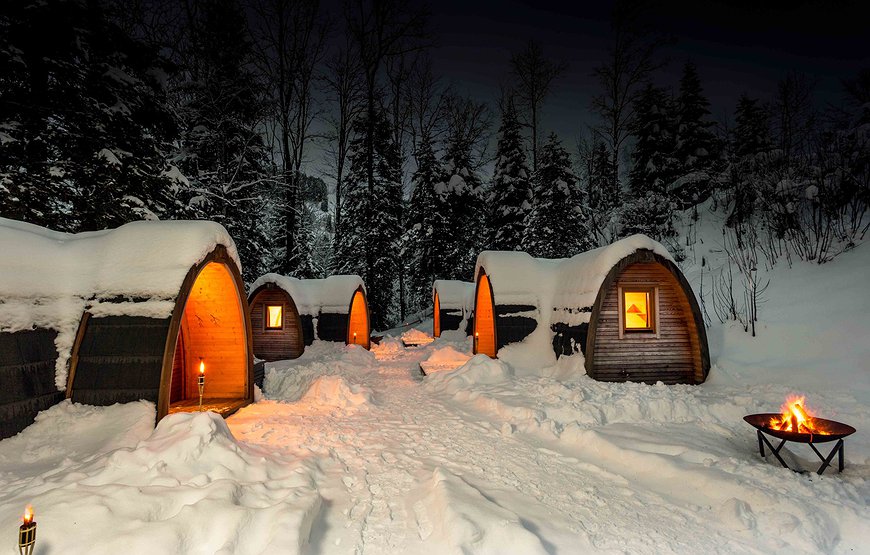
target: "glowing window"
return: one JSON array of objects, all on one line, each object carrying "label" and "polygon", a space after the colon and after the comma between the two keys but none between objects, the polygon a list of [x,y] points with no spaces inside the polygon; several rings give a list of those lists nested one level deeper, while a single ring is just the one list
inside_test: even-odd
[{"label": "glowing window", "polygon": [[283,329],[283,305],[268,305],[266,308],[266,316],[265,329]]},{"label": "glowing window", "polygon": [[650,288],[646,289],[623,290],[623,309],[624,329],[627,331],[654,331],[654,289]]}]

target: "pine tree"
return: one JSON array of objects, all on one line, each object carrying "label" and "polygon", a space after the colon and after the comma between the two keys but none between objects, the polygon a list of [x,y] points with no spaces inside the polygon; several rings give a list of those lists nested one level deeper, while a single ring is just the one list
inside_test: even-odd
[{"label": "pine tree", "polygon": [[575,174],[572,170],[570,156],[554,133],[542,147],[538,170],[533,177],[534,191],[532,208],[526,220],[526,231],[522,242],[523,250],[536,257],[553,258],[569,257],[592,248],[595,242],[585,224],[585,206],[582,201]]},{"label": "pine tree", "polygon": [[445,224],[442,200],[436,190],[445,188],[440,180],[443,176],[443,171],[437,159],[429,137],[422,137],[415,156],[418,166],[412,178],[413,188],[408,205],[406,227],[406,231],[403,237],[403,251],[406,255],[406,271],[409,278],[409,305],[415,311],[428,307],[431,302],[431,291],[434,280],[446,275],[448,268],[443,266],[446,239],[452,234]]},{"label": "pine tree", "polygon": [[677,123],[675,153],[678,173],[676,182],[672,190],[672,196],[680,208],[685,208],[697,204],[708,198],[722,168],[719,162],[720,151],[719,142],[713,130],[715,123],[708,119],[710,115],[709,102],[704,95],[697,69],[691,62],[686,62],[681,80],[677,102]]},{"label": "pine tree", "polygon": [[496,154],[496,161],[488,205],[490,209],[488,228],[491,239],[488,247],[497,250],[520,250],[525,227],[525,220],[531,207],[531,181],[522,139],[522,130],[512,98],[509,98],[503,114]]},{"label": "pine tree", "polygon": [[190,22],[189,32],[193,43],[189,63],[189,79],[180,84],[178,113],[183,124],[176,162],[190,184],[187,190],[189,205],[178,216],[215,220],[225,226],[237,244],[246,280],[252,280],[268,269],[266,265],[270,244],[264,219],[267,212],[266,185],[276,170],[268,161],[267,150],[258,129],[261,119],[261,103],[256,91],[254,78],[248,69],[251,55],[251,45],[247,35],[244,16],[239,5],[233,0],[217,0],[202,4],[199,19]]},{"label": "pine tree", "polygon": [[647,192],[653,191],[666,196],[678,170],[678,163],[675,157],[676,138],[675,133],[675,120],[671,99],[663,89],[648,85],[641,94],[635,106],[635,118],[631,129],[636,141],[633,156],[633,162],[629,177],[632,196],[636,198],[643,197]]},{"label": "pine tree", "polygon": [[755,212],[758,183],[756,177],[762,163],[761,157],[770,149],[769,116],[764,107],[760,105],[757,99],[752,99],[743,94],[738,101],[735,117],[735,128],[732,132],[730,153],[731,161],[731,201],[732,207],[727,220],[729,226],[738,226],[749,220]]},{"label": "pine tree", "polygon": [[[396,251],[401,231],[399,217],[401,209],[402,193],[399,152],[392,140],[391,127],[383,112],[377,111],[373,125],[368,124],[364,115],[354,124],[354,137],[349,158],[350,170],[344,185],[339,238],[335,246],[336,272],[360,274],[366,283],[373,329],[385,329],[395,321],[398,312],[395,300],[395,284],[398,267]],[[373,160],[367,160],[366,136],[369,129],[374,130],[371,139]],[[372,163],[374,182],[367,183],[368,162]]]},{"label": "pine tree", "polygon": [[451,279],[472,280],[476,257],[487,241],[483,211],[483,186],[473,164],[472,146],[462,129],[458,127],[450,131],[443,163],[445,174],[443,189],[439,191],[443,199],[442,205],[445,217],[445,225],[452,231],[447,239],[445,250],[444,263],[448,273],[443,279]]},{"label": "pine tree", "polygon": [[175,183],[165,162],[167,149],[176,132],[170,112],[165,108],[163,82],[168,66],[153,49],[131,37],[111,21],[98,3],[63,0],[48,2],[6,0],[0,12],[0,206],[0,215],[64,230],[75,231],[113,227],[135,219],[161,217],[172,210]]}]

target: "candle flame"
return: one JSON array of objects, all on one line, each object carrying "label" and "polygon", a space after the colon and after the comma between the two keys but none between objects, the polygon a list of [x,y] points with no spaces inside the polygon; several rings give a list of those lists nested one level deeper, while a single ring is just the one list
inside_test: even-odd
[{"label": "candle flame", "polygon": [[26,508],[22,519],[24,524],[30,524],[34,519],[34,511],[32,506],[28,505]]},{"label": "candle flame", "polygon": [[204,375],[205,369],[205,365],[203,360],[201,358],[201,361],[199,367],[199,373],[202,375]]}]

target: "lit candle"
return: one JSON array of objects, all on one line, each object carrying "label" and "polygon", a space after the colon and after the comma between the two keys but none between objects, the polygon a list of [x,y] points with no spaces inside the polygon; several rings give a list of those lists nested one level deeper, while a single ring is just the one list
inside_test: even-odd
[{"label": "lit candle", "polygon": [[354,332],[353,337],[353,343],[356,344],[357,344],[357,332]]},{"label": "lit candle", "polygon": [[202,411],[202,403],[204,390],[205,380],[205,366],[203,358],[201,356],[200,360],[198,381],[199,403],[199,410]]},{"label": "lit candle", "polygon": [[34,512],[32,506],[28,505],[23,516],[21,525],[19,529],[19,551],[21,555],[32,555],[34,549],[36,538],[36,529],[37,525],[34,519]]}]

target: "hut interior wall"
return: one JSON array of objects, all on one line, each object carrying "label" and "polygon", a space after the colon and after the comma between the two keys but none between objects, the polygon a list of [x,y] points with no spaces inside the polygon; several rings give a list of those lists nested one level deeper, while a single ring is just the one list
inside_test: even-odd
[{"label": "hut interior wall", "polygon": [[210,262],[202,269],[188,296],[181,322],[185,358],[184,395],[187,400],[198,396],[197,378],[200,360],[205,363],[206,384],[204,398],[210,399],[245,398],[247,391],[247,358],[245,318],[233,278],[227,267],[220,263]]},{"label": "hut interior wall", "polygon": [[[295,303],[291,301],[289,296],[283,289],[274,288],[260,290],[251,301],[251,318],[254,353],[257,358],[268,361],[292,359],[298,358],[304,350],[304,344],[303,332],[298,313]],[[283,306],[283,316],[282,329],[266,329],[265,323],[265,306]]]},{"label": "hut interior wall", "polygon": [[493,358],[496,358],[496,343],[493,298],[491,286],[488,276],[483,273],[479,278],[476,292],[474,332],[475,353],[485,354]]},{"label": "hut interior wall", "polygon": [[351,303],[349,313],[349,323],[347,331],[347,344],[351,343],[360,345],[367,349],[369,348],[370,336],[370,330],[368,310],[364,293],[358,289],[354,294]]},{"label": "hut interior wall", "polygon": [[55,381],[57,351],[54,342],[57,335],[57,331],[45,329],[38,329],[13,332],[0,332],[0,414],[0,440],[16,434],[32,423],[37,413],[63,400],[64,392],[58,391]]},{"label": "hut interior wall", "polygon": [[[653,383],[660,381],[667,383],[695,383],[701,364],[701,354],[696,327],[691,308],[685,293],[671,273],[658,262],[630,264],[611,284],[602,303],[594,339],[594,354],[590,376],[600,381],[635,381]],[[620,339],[619,288],[653,286],[658,287],[657,306],[658,318],[657,327],[658,337],[651,333],[626,333]]]}]

